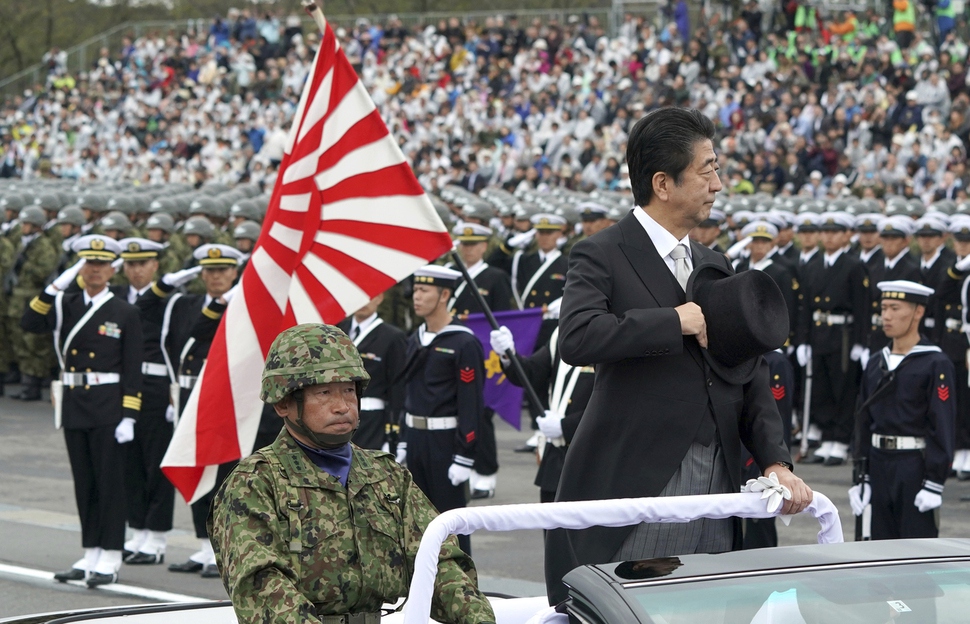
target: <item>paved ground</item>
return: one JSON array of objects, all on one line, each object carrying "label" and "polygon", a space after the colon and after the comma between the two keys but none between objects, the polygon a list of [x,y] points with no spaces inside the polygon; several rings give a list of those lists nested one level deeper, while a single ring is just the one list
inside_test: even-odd
[{"label": "paved ground", "polygon": [[[51,409],[44,403],[22,403],[0,397],[0,609],[0,617],[78,607],[91,607],[152,602],[172,594],[212,599],[225,598],[225,592],[219,580],[203,580],[194,575],[172,574],[162,566],[141,567],[125,566],[121,572],[122,594],[53,583],[40,575],[65,568],[80,556],[80,538],[69,468],[62,435],[53,429]],[[542,592],[542,535],[537,532],[479,533],[472,538],[473,552],[485,590],[517,595],[535,595]],[[538,502],[538,489],[534,486],[535,456],[512,452],[527,436],[502,423],[497,428],[501,467],[498,494],[483,504]],[[841,508],[844,532],[851,539],[853,528],[846,492],[851,480],[851,467],[830,468],[800,465],[795,469],[814,488],[828,495]],[[970,497],[970,483],[952,480],[947,483],[940,535],[951,537],[970,537],[970,517],[962,497]],[[188,507],[181,501],[176,504],[175,526],[167,553],[168,562],[184,561],[196,548]],[[813,543],[818,529],[812,518],[798,517],[790,527],[779,527],[781,545]]]}]

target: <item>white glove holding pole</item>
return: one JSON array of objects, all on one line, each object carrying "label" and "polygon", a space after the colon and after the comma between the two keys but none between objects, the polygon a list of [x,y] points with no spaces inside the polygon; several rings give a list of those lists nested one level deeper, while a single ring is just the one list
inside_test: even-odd
[{"label": "white glove holding pole", "polygon": [[955,268],[959,271],[963,272],[970,271],[970,256],[969,256],[955,263]]},{"label": "white glove holding pole", "polygon": [[870,349],[865,348],[862,353],[859,361],[863,369],[866,368],[871,355]]},{"label": "white glove holding pole", "polygon": [[540,430],[545,437],[549,439],[555,439],[563,436],[562,423],[563,415],[551,410],[546,410],[543,416],[537,418],[536,422]]},{"label": "white glove holding pole", "polygon": [[120,268],[121,269],[124,263],[124,259],[122,258],[118,258],[112,262],[111,264],[112,268],[117,272]]},{"label": "white glove holding pole", "polygon": [[510,350],[514,355],[515,351],[514,338],[509,328],[505,326],[501,326],[498,330],[492,330],[489,335],[490,345],[494,351],[500,355],[504,354]]},{"label": "white glove holding pole", "polygon": [[82,258],[77,262],[66,270],[56,278],[53,281],[45,290],[46,294],[55,295],[57,291],[62,291],[66,289],[74,283],[81,268],[86,264],[86,260]]},{"label": "white glove holding pole", "polygon": [[922,488],[917,494],[914,504],[920,512],[926,513],[925,512],[938,508],[942,505],[942,495]]},{"label": "white glove holding pole", "polygon": [[851,347],[850,356],[851,361],[860,361],[866,349],[860,344],[856,344]]},{"label": "white glove holding pole", "polygon": [[228,304],[232,299],[238,291],[240,284],[237,284],[228,291],[221,296],[228,306]]},{"label": "white glove holding pole", "polygon": [[407,442],[399,442],[397,446],[395,459],[398,464],[403,465],[406,463],[407,449]]},{"label": "white glove holding pole", "polygon": [[166,422],[174,423],[175,419],[175,410],[173,405],[169,405],[166,409],[165,418]]},{"label": "white glove holding pole", "polygon": [[114,433],[116,440],[119,444],[124,444],[130,442],[134,439],[134,429],[135,419],[126,416],[117,426]]},{"label": "white glove holding pole", "polygon": [[871,486],[867,483],[860,483],[849,488],[848,492],[849,500],[852,511],[855,516],[860,516],[863,514],[865,507],[869,505],[871,500]]},{"label": "white glove holding pole", "polygon": [[748,246],[753,238],[749,236],[739,241],[733,245],[727,250],[726,254],[730,259],[734,260],[740,257],[742,253]]},{"label": "white glove holding pole", "polygon": [[448,473],[448,477],[452,484],[456,487],[469,480],[472,473],[472,468],[461,465],[456,463],[452,463],[449,468]]},{"label": "white glove holding pole", "polygon": [[202,272],[202,266],[196,266],[191,268],[164,275],[161,279],[162,282],[167,285],[173,287],[179,287],[191,281]]},{"label": "white glove holding pole", "polygon": [[804,367],[812,360],[812,349],[810,345],[806,344],[803,344],[796,347],[796,356],[799,366]]}]

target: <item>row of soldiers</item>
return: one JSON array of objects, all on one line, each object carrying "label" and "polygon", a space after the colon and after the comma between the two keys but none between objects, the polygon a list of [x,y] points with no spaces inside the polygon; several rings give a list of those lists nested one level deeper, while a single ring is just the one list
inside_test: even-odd
[{"label": "row of soldiers", "polygon": [[[0,363],[0,378],[5,383],[22,383],[22,390],[12,397],[24,400],[40,400],[40,387],[57,362],[48,340],[15,330],[27,303],[58,275],[77,262],[77,254],[71,250],[72,243],[84,235],[103,234],[117,241],[141,237],[161,246],[158,258],[160,274],[168,273],[198,265],[193,253],[203,245],[214,243],[232,246],[242,252],[244,264],[258,238],[268,199],[252,186],[230,189],[217,185],[196,192],[179,186],[106,188],[69,186],[60,181],[43,181],[27,186],[17,181],[0,186]],[[205,294],[205,284],[197,277],[185,287],[191,294]],[[128,284],[124,272],[119,272],[110,279],[114,287]]]}]

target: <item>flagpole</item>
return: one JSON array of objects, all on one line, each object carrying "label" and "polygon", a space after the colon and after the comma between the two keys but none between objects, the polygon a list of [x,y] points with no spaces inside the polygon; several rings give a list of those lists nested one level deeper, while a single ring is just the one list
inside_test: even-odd
[{"label": "flagpole", "polygon": [[[499,330],[500,326],[497,321],[457,251],[452,250],[451,255],[453,261],[462,274],[467,284],[467,288],[471,291],[486,317],[493,330]],[[533,416],[540,416],[544,414],[545,410],[535,390],[529,381],[520,362],[512,349],[508,349],[504,354],[509,360],[518,377],[521,382],[521,386],[525,391],[533,410]]]},{"label": "flagpole", "polygon": [[305,10],[313,19],[320,29],[322,34],[325,34],[327,23],[323,14],[320,0],[303,0],[303,6]]}]

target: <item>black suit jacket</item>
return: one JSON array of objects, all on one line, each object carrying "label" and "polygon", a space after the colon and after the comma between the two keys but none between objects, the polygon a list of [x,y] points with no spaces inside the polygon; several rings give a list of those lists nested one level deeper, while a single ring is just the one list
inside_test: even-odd
[{"label": "black suit jacket", "polygon": [[[695,337],[682,335],[679,317],[674,308],[687,298],[635,216],[630,213],[619,224],[577,244],[571,254],[560,322],[559,350],[564,361],[575,366],[596,366],[594,390],[566,457],[557,498],[562,501],[654,496],[659,494],[683,460],[700,427],[713,413],[734,492],[740,488],[741,444],[750,449],[759,467],[792,460],[783,440],[783,426],[770,390],[767,366],[762,358],[753,380],[743,386],[728,384],[710,371]],[[578,531],[551,531],[546,542],[546,580],[552,599],[563,597],[562,575],[577,565],[608,562],[633,528],[599,528]],[[732,270],[726,257],[696,243],[690,243],[694,267],[713,263]]]}]

